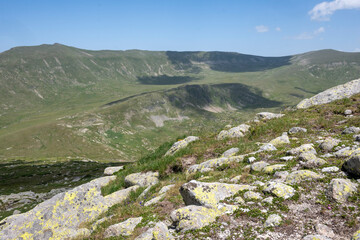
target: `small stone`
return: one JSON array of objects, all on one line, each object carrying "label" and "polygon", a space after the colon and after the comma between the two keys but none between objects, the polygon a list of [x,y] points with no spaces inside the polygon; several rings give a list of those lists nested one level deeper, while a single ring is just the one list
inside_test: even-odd
[{"label": "small stone", "polygon": [[165,194],[162,194],[158,196],[154,198],[153,198],[145,203],[144,205],[145,207],[148,206],[158,203],[161,199],[165,197]]},{"label": "small stone", "polygon": [[235,200],[234,201],[239,204],[245,204],[245,202],[241,197],[237,197],[233,199]]},{"label": "small stone", "polygon": [[285,184],[276,182],[269,182],[265,184],[263,191],[266,193],[271,193],[276,196],[285,199],[291,198],[295,193],[295,189]]},{"label": "small stone", "polygon": [[217,139],[220,140],[228,138],[238,138],[243,137],[248,130],[249,130],[250,126],[246,124],[242,124],[238,126],[230,129],[228,130],[223,130],[218,134]]},{"label": "small stone", "polygon": [[324,176],[322,176],[312,171],[306,170],[297,170],[299,171],[295,171],[289,174],[286,179],[286,183],[291,184],[295,184],[304,181],[308,181],[320,179]]},{"label": "small stone", "polygon": [[159,182],[158,177],[159,177],[159,173],[157,172],[149,172],[143,173],[139,172],[141,173],[134,173],[126,176],[125,179],[125,185],[130,186],[138,185],[138,186],[142,187],[146,187],[154,185],[158,183]]},{"label": "small stone", "polygon": [[290,134],[295,134],[301,132],[306,133],[307,131],[307,129],[299,127],[295,127],[291,128],[288,132]]},{"label": "small stone", "polygon": [[137,217],[139,218],[130,218],[127,220],[123,222],[116,224],[110,226],[105,230],[104,237],[107,238],[115,236],[121,236],[119,235],[126,236],[131,236],[136,226],[142,221],[142,217]]},{"label": "small stone", "polygon": [[200,140],[199,139],[199,137],[195,136],[190,136],[182,140],[180,140],[174,143],[170,149],[166,152],[165,156],[172,155],[173,155],[179,150],[184,148],[188,146],[188,144],[194,141]]},{"label": "small stone", "polygon": [[286,161],[290,161],[290,160],[294,159],[294,156],[283,156],[285,157],[281,157],[280,160]]},{"label": "small stone", "polygon": [[260,151],[276,151],[277,149],[275,146],[270,143],[265,143],[267,144],[262,145],[259,150]]},{"label": "small stone", "polygon": [[346,202],[347,198],[351,196],[352,196],[353,193],[357,191],[357,184],[354,183],[347,179],[332,179],[330,183],[329,190],[329,192],[330,198],[334,199],[336,201],[341,203]]},{"label": "small stone", "polygon": [[175,184],[170,184],[172,185],[169,185],[162,187],[160,191],[159,190],[159,195],[163,194],[170,190],[171,188],[175,186]]},{"label": "small stone", "polygon": [[312,144],[304,144],[299,147],[292,149],[287,152],[290,155],[299,155],[304,152],[309,152],[315,154],[316,154],[316,150],[314,149]]},{"label": "small stone", "polygon": [[261,170],[265,173],[270,174],[277,170],[279,170],[287,166],[283,164],[274,164],[276,165],[271,165],[267,166]]},{"label": "small stone", "polygon": [[308,235],[304,237],[303,240],[333,240],[325,236],[321,235]]},{"label": "small stone", "polygon": [[352,114],[352,110],[348,109],[347,108],[344,112],[345,115],[351,115]]},{"label": "small stone", "polygon": [[355,133],[356,134],[360,132],[360,128],[358,127],[350,126],[352,127],[349,127],[343,130],[342,134],[351,134]]},{"label": "small stone", "polygon": [[334,173],[339,171],[340,169],[338,167],[334,166],[330,167],[327,167],[322,169],[321,171],[325,173]]},{"label": "small stone", "polygon": [[318,234],[323,235],[330,238],[334,238],[335,236],[335,235],[332,229],[329,227],[323,224],[318,223],[318,224],[315,225],[315,230]]},{"label": "small stone", "polygon": [[319,145],[320,149],[324,150],[325,151],[330,151],[341,142],[340,140],[329,137],[330,138],[327,138]]},{"label": "small stone", "polygon": [[275,227],[280,225],[282,220],[282,218],[277,214],[271,214],[267,219],[264,225],[266,227]]},{"label": "small stone", "polygon": [[13,216],[14,215],[22,213],[18,210],[14,210],[13,212]]},{"label": "small stone", "polygon": [[326,158],[333,157],[334,155],[330,153],[325,153],[327,154],[321,155],[321,157]]},{"label": "small stone", "polygon": [[269,204],[272,204],[273,202],[274,197],[270,197],[272,196],[268,197],[262,200],[262,202],[265,202]]},{"label": "small stone", "polygon": [[276,173],[275,171],[274,177],[284,179],[289,175],[289,172],[287,171],[277,171]]},{"label": "small stone", "polygon": [[360,135],[355,135],[353,136],[355,140],[355,141],[360,142]]},{"label": "small stone", "polygon": [[254,157],[249,157],[247,161],[248,163],[252,163],[256,161],[256,158]]},{"label": "small stone", "polygon": [[251,165],[251,170],[254,171],[260,171],[265,168],[265,167],[269,165],[269,164],[263,161],[259,161],[261,162],[256,162]]},{"label": "small stone", "polygon": [[247,191],[246,193],[245,191],[244,197],[245,199],[252,200],[259,200],[263,198],[261,196],[260,193],[255,192],[251,191]]},{"label": "small stone", "polygon": [[104,175],[112,175],[117,172],[123,169],[125,167],[123,166],[119,166],[115,167],[109,167],[105,168],[104,173]]},{"label": "small stone", "polygon": [[224,152],[221,156],[222,157],[229,157],[233,156],[237,153],[239,152],[239,148],[232,148]]},{"label": "small stone", "polygon": [[269,143],[276,147],[283,146],[281,145],[289,144],[290,142],[289,138],[288,137],[286,132],[285,131],[282,135],[282,136],[276,138],[270,141]]},{"label": "small stone", "polygon": [[261,112],[256,114],[256,119],[261,120],[269,120],[275,118],[279,118],[285,115],[283,114],[277,114],[269,112]]}]

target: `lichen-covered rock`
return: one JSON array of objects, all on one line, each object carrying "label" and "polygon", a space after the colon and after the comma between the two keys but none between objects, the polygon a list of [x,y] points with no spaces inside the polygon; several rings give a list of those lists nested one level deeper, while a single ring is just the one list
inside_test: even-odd
[{"label": "lichen-covered rock", "polygon": [[226,199],[224,198],[230,197],[234,195],[238,192],[244,190],[252,190],[256,188],[249,185],[235,184],[231,184],[219,183],[215,182],[211,183],[200,182],[195,180],[189,182],[182,185],[180,189],[180,194],[181,194],[186,205],[199,205],[209,207],[213,207],[217,206],[220,201]]},{"label": "lichen-covered rock", "polygon": [[154,227],[149,229],[145,232],[136,238],[135,240],[171,240],[175,239],[169,231],[167,226],[162,222],[158,222]]},{"label": "lichen-covered rock", "polygon": [[156,197],[151,199],[144,204],[145,207],[148,206],[158,203],[161,199],[165,197],[165,194],[162,194]]},{"label": "lichen-covered rock", "polygon": [[271,214],[266,220],[264,226],[267,227],[275,227],[280,225],[282,220],[282,218],[277,214]]},{"label": "lichen-covered rock", "polygon": [[174,143],[170,149],[166,152],[165,156],[171,155],[175,154],[178,150],[182,149],[188,146],[188,144],[194,141],[200,140],[199,139],[199,137],[195,136],[189,136],[182,140],[180,140]]},{"label": "lichen-covered rock", "polygon": [[109,205],[111,206],[121,202],[127,199],[131,192],[137,190],[139,186],[133,186],[128,188],[120,190],[119,190],[104,197],[104,201]]},{"label": "lichen-covered rock", "polygon": [[205,172],[210,171],[216,168],[223,166],[223,165],[242,161],[244,158],[243,154],[238,156],[234,156],[226,158],[227,157],[213,159],[206,161],[202,163],[193,165],[187,170],[186,174],[192,174],[198,172]]},{"label": "lichen-covered rock", "polygon": [[340,85],[337,86],[324,91],[314,96],[309,99],[305,99],[300,102],[296,107],[299,109],[307,108],[314,105],[318,105],[328,103],[335,100],[344,98],[349,97],[355,94],[360,93],[360,79],[359,79]]},{"label": "lichen-covered rock", "polygon": [[158,183],[159,181],[158,176],[159,178],[159,173],[157,172],[147,172],[143,173],[141,172],[139,173],[134,173],[129,175],[125,177],[125,184],[128,186],[132,186],[137,185],[141,187],[146,187],[154,185]]},{"label": "lichen-covered rock", "polygon": [[235,203],[241,204],[245,204],[245,200],[244,202],[243,198],[239,197],[235,197],[234,199]]},{"label": "lichen-covered rock", "polygon": [[297,170],[299,171],[295,171],[289,174],[286,179],[286,183],[291,184],[295,184],[304,181],[310,181],[320,179],[324,176],[309,170]]},{"label": "lichen-covered rock", "polygon": [[351,239],[352,240],[360,240],[360,229],[354,233]]},{"label": "lichen-covered rock", "polygon": [[349,127],[343,130],[342,134],[354,134],[354,133],[356,134],[360,132],[360,128],[358,127],[350,126],[352,127]]},{"label": "lichen-covered rock", "polygon": [[259,120],[269,120],[275,118],[279,118],[285,115],[283,114],[277,114],[269,112],[261,112],[256,114],[256,118]]},{"label": "lichen-covered rock", "polygon": [[350,157],[356,150],[357,153],[359,149],[357,150],[351,149],[350,147],[347,147],[343,148],[334,153],[334,156],[340,158]]},{"label": "lichen-covered rock", "polygon": [[283,156],[285,157],[281,157],[280,160],[285,161],[289,161],[295,158],[294,156]]},{"label": "lichen-covered rock", "polygon": [[[87,232],[85,229],[80,228],[81,225],[94,220],[103,213],[107,211],[109,207],[114,204],[119,203],[129,195],[116,199],[105,197],[101,196],[101,188],[117,177],[109,176],[96,179],[88,183],[79,186],[69,191],[58,194],[51,198],[41,203],[31,210],[25,213],[11,216],[2,220],[0,224],[0,239],[40,239],[45,240],[50,239],[64,239],[78,236]],[[125,193],[130,194],[130,190]]]},{"label": "lichen-covered rock", "polygon": [[356,178],[360,178],[360,152],[358,151],[356,151],[351,154],[350,158],[345,161],[342,167],[342,169],[350,175]]},{"label": "lichen-covered rock", "polygon": [[329,186],[329,197],[338,202],[345,202],[349,196],[350,196],[355,192],[357,191],[357,184],[351,182],[350,180],[346,179],[332,179]]},{"label": "lichen-covered rock", "polygon": [[320,149],[324,150],[325,151],[330,151],[341,142],[340,140],[329,137],[330,138],[327,138],[319,145]]},{"label": "lichen-covered rock", "polygon": [[269,143],[266,143],[264,144],[260,147],[259,152],[264,151],[276,151],[277,149],[273,144]]},{"label": "lichen-covered rock", "polygon": [[252,200],[258,200],[262,199],[262,197],[260,193],[252,191],[247,191],[246,193],[245,191],[244,197],[245,199]]},{"label": "lichen-covered rock", "polygon": [[316,158],[309,160],[305,162],[300,162],[300,164],[306,168],[310,168],[317,167],[324,165],[327,163],[326,161],[320,158],[317,158],[316,156]]},{"label": "lichen-covered rock", "polygon": [[307,129],[299,127],[295,127],[291,128],[288,132],[290,134],[295,134],[301,132],[306,133],[307,131]]},{"label": "lichen-covered rock", "polygon": [[318,234],[331,238],[335,237],[335,235],[332,229],[329,227],[323,224],[319,223],[315,225],[315,229]]},{"label": "lichen-covered rock", "polygon": [[327,237],[322,235],[318,235],[319,234],[315,235],[308,235],[303,238],[303,240],[333,240]]},{"label": "lichen-covered rock", "polygon": [[334,166],[330,167],[326,167],[321,170],[323,173],[334,173],[340,171],[340,169],[338,167]]},{"label": "lichen-covered rock", "polygon": [[251,165],[251,171],[261,171],[270,164],[266,163],[268,162],[261,161],[260,162],[256,162]]},{"label": "lichen-covered rock", "polygon": [[160,189],[159,194],[164,194],[169,191],[169,190],[175,186],[175,184],[171,184],[166,186],[165,186]]},{"label": "lichen-covered rock", "polygon": [[221,156],[222,157],[229,157],[233,156],[237,153],[239,152],[239,148],[232,148],[224,152]]},{"label": "lichen-covered rock", "polygon": [[195,229],[199,229],[215,221],[217,217],[227,213],[231,213],[239,207],[224,204],[220,204],[217,208],[209,208],[201,206],[190,205],[173,211],[170,216],[171,220],[172,220],[173,224],[177,231],[185,231]]},{"label": "lichen-covered rock", "polygon": [[279,170],[285,167],[287,165],[281,164],[274,164],[276,165],[271,165],[267,166],[261,170],[265,173],[270,174],[277,170]]},{"label": "lichen-covered rock", "polygon": [[249,130],[250,126],[246,124],[242,124],[238,126],[230,129],[228,130],[223,130],[218,134],[217,139],[220,140],[227,138],[236,138],[243,137],[245,133]]},{"label": "lichen-covered rock", "polygon": [[292,197],[295,193],[295,189],[285,184],[276,182],[267,182],[264,187],[263,192],[268,193],[270,193],[276,196],[276,197],[280,197],[284,199],[287,199]]},{"label": "lichen-covered rock", "polygon": [[125,167],[123,166],[119,166],[115,167],[109,167],[105,168],[104,173],[104,175],[112,175],[117,172],[123,169]]},{"label": "lichen-covered rock", "polygon": [[298,155],[304,152],[309,152],[315,154],[316,154],[316,150],[314,149],[312,144],[304,144],[296,148],[292,149],[287,152],[290,155]]},{"label": "lichen-covered rock", "polygon": [[281,145],[289,144],[290,142],[289,138],[286,132],[285,131],[282,135],[282,136],[276,138],[270,141],[269,143],[276,147],[283,146]]},{"label": "lichen-covered rock", "polygon": [[305,161],[310,161],[316,159],[317,157],[314,153],[310,152],[302,152],[301,154],[300,152],[299,159]]},{"label": "lichen-covered rock", "polygon": [[139,218],[130,218],[123,222],[116,224],[110,226],[105,230],[104,237],[107,238],[115,236],[121,236],[119,235],[126,236],[131,236],[136,226],[142,221],[142,217],[137,217]]}]

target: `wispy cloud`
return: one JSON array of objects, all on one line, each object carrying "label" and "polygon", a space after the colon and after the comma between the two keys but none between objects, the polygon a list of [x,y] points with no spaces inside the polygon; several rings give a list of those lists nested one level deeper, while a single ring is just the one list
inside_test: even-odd
[{"label": "wispy cloud", "polygon": [[260,26],[256,26],[255,28],[257,32],[262,33],[270,31],[269,30],[269,28],[268,27],[263,25],[258,25]]},{"label": "wispy cloud", "polygon": [[277,31],[281,31],[281,28],[280,27],[276,27],[275,30]]},{"label": "wispy cloud", "polygon": [[294,37],[293,39],[300,40],[308,40],[312,39],[318,35],[325,32],[325,28],[323,27],[321,27],[317,29],[310,33],[309,32],[305,32],[300,34],[299,35]]},{"label": "wispy cloud", "polygon": [[334,12],[338,10],[349,9],[360,9],[360,0],[333,0],[335,1],[327,2],[323,2],[318,4],[310,11],[309,12],[309,16],[310,14],[312,20],[326,21],[330,20],[330,17]]}]

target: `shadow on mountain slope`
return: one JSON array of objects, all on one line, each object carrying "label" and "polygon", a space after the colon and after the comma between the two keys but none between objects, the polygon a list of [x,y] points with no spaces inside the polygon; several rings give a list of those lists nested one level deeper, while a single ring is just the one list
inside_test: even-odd
[{"label": "shadow on mountain slope", "polygon": [[150,85],[171,85],[187,83],[197,79],[199,78],[195,78],[187,76],[174,76],[162,75],[160,76],[153,76],[139,77],[138,80],[141,84]]},{"label": "shadow on mountain slope", "polygon": [[199,67],[193,64],[196,63],[202,63],[208,65],[212,70],[224,72],[253,72],[266,70],[276,68],[287,65],[291,64],[290,59],[291,61],[292,56],[276,57],[265,57],[242,54],[229,52],[181,52],[167,51],[166,54],[168,58],[175,67],[176,68],[185,70],[194,71]]}]

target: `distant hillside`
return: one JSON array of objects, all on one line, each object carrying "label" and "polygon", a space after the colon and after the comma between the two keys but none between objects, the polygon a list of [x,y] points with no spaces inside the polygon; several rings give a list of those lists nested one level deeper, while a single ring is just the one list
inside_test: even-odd
[{"label": "distant hillside", "polygon": [[[297,104],[300,100],[334,86],[360,77],[360,53],[347,53],[330,50],[324,50],[283,57],[265,57],[225,52],[159,52],[135,50],[121,51],[92,51],[55,44],[30,47],[16,47],[0,54],[0,152],[0,156],[7,157],[31,156],[35,157],[64,156],[84,156],[98,158],[118,158],[118,154],[125,150],[126,141],[137,138],[130,146],[137,146],[137,154],[159,145],[165,136],[169,139],[183,134],[205,123],[208,113],[227,122],[225,118],[232,118],[237,115],[242,116],[245,110],[250,115],[264,107],[278,108]],[[96,143],[90,138],[85,138],[73,129],[66,129],[69,133],[63,136],[65,130],[59,129],[65,124],[73,124],[72,119],[78,119],[81,123],[90,115],[105,117],[105,126],[100,135],[114,128],[122,117],[113,117],[119,115],[128,116],[129,112],[137,112],[136,117],[132,117],[126,124],[131,125],[125,130],[137,133],[125,135],[126,140],[120,143],[105,137]],[[145,115],[144,111],[149,102],[154,103],[167,103],[159,106],[158,113]],[[64,141],[63,151],[57,151],[58,141]],[[232,109],[231,116],[226,116],[224,109]],[[183,114],[192,117],[175,120]],[[119,156],[129,156],[130,149]],[[90,129],[89,133],[98,134],[96,129]],[[184,124],[179,128],[174,127],[180,123]],[[109,131],[108,136],[117,137]],[[43,139],[40,145],[36,139]],[[53,136],[49,136],[48,131],[52,132]],[[146,127],[140,131],[139,126]],[[174,114],[180,111],[187,113]],[[72,141],[77,143],[75,147]]]}]

